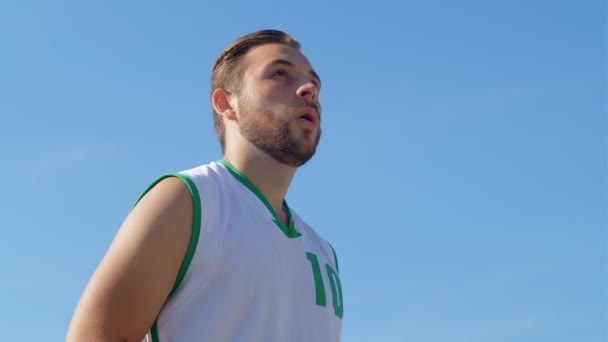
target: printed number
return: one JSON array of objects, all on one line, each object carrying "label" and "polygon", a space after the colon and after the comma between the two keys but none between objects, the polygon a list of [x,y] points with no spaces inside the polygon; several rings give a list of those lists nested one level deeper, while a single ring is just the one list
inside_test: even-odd
[{"label": "printed number", "polygon": [[[329,280],[332,293],[332,302],[335,314],[341,319],[343,315],[343,307],[341,283],[338,275],[329,264],[325,264],[326,268],[327,276]],[[314,279],[316,294],[316,304],[321,306],[326,307],[327,303],[324,283],[322,278],[320,265],[317,256],[313,253],[307,252],[306,255],[311,264]]]}]

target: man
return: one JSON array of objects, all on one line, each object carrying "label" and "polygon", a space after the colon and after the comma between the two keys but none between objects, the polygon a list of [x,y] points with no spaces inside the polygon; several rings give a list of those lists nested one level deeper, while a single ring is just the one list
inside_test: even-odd
[{"label": "man", "polygon": [[67,341],[214,341],[314,342],[339,341],[343,312],[342,295],[337,258],[332,248],[288,206],[284,199],[296,170],[313,156],[321,134],[319,94],[320,80],[303,54],[297,41],[281,31],[264,30],[241,37],[227,47],[215,62],[212,72],[211,101],[215,126],[224,155],[221,160],[176,174],[164,176],[149,187],[125,220],[108,251],[87,286],[74,313],[67,335]]}]

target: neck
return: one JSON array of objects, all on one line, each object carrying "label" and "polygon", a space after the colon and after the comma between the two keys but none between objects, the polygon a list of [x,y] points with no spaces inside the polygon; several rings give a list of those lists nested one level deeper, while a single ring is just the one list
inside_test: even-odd
[{"label": "neck", "polygon": [[278,162],[262,152],[250,154],[244,153],[231,153],[228,149],[222,158],[231,164],[251,181],[266,198],[276,213],[282,221],[286,220],[286,215],[282,209],[282,205],[287,192],[296,170],[296,168]]}]

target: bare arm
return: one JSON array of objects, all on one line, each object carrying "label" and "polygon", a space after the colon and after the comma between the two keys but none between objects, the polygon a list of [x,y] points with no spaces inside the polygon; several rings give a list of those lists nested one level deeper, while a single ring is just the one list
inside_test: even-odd
[{"label": "bare arm", "polygon": [[184,183],[179,178],[171,177],[161,181],[142,198],[125,220],[105,256],[94,273],[83,293],[72,318],[67,335],[66,341],[141,341],[152,325],[171,290],[186,252],[191,232],[193,210],[191,197]]}]

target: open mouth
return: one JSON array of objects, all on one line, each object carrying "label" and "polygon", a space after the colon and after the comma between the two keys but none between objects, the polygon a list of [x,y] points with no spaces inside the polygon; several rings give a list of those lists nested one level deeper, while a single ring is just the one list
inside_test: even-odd
[{"label": "open mouth", "polygon": [[312,123],[313,123],[313,121],[312,117],[308,114],[305,114],[300,117],[300,118],[304,119]]}]

